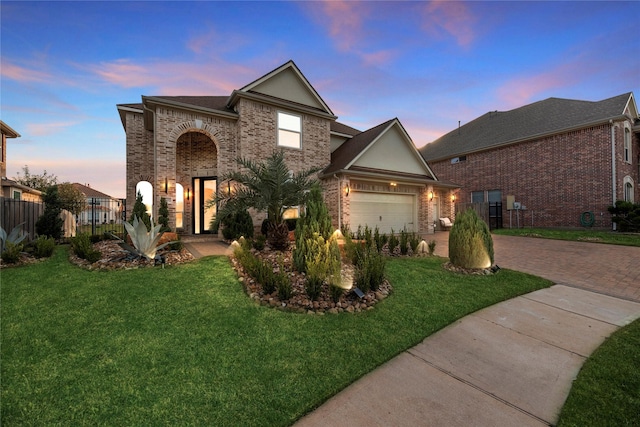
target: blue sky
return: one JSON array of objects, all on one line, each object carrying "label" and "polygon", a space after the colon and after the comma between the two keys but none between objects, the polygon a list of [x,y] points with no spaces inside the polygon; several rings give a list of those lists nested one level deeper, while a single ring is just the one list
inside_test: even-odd
[{"label": "blue sky", "polygon": [[0,1],[0,117],[22,137],[9,140],[7,176],[15,178],[25,164],[35,174],[45,170],[63,181],[86,183],[117,198],[125,195],[125,136],[115,104],[140,102],[142,95],[226,95],[292,59],[343,123],[364,130],[397,116],[418,147],[491,110],[508,110],[551,97],[597,101],[631,91],[640,96],[640,45],[639,41],[640,2],[519,2],[515,1],[367,2],[215,2],[211,1],[35,2]]}]

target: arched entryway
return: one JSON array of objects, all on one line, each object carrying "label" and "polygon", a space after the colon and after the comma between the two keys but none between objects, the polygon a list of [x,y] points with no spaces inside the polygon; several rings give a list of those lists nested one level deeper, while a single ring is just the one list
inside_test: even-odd
[{"label": "arched entryway", "polygon": [[214,196],[217,186],[218,164],[218,151],[215,143],[209,135],[197,130],[189,130],[178,137],[176,144],[176,182],[182,185],[184,193],[183,227],[180,231],[186,234],[202,234],[211,232],[211,221],[215,216],[215,206],[208,206],[207,202]]}]

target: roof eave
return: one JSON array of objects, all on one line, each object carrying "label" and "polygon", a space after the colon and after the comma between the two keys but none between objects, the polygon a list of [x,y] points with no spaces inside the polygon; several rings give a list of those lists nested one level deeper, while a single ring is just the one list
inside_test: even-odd
[{"label": "roof eave", "polygon": [[347,169],[340,169],[335,171],[325,172],[321,172],[318,176],[322,179],[338,176],[347,176],[382,182],[388,182],[391,180],[409,184],[423,185],[427,185],[431,184],[439,187],[448,188],[460,188],[460,186],[452,183],[439,181],[431,178],[425,175],[424,178],[416,176],[415,177],[399,174],[393,174],[393,172],[385,171],[376,172],[372,171],[359,171]]},{"label": "roof eave", "polygon": [[613,121],[626,120],[629,118],[625,115],[619,115],[605,118],[571,127],[553,131],[532,135],[518,139],[508,141],[487,146],[474,150],[457,152],[436,158],[427,158],[423,156],[427,162],[437,162],[447,160],[456,157],[464,155],[474,154],[508,146],[548,137],[554,135],[571,132],[612,122]]},{"label": "roof eave", "polygon": [[281,100],[277,98],[268,97],[254,92],[253,93],[238,91],[240,90],[234,90],[227,102],[227,106],[231,108],[237,103],[240,98],[245,98],[261,102],[279,107],[302,112],[312,115],[333,120],[338,119],[335,115],[302,105],[285,100]]},{"label": "roof eave", "polygon": [[184,103],[165,99],[151,96],[142,96],[143,103],[148,104],[162,105],[172,107],[179,108],[184,110],[202,113],[232,119],[236,119],[240,116],[238,114],[210,108],[198,106],[191,104]]},{"label": "roof eave", "polygon": [[6,135],[7,138],[17,138],[22,136],[19,133],[9,126],[4,122],[0,120],[0,127],[2,134]]}]

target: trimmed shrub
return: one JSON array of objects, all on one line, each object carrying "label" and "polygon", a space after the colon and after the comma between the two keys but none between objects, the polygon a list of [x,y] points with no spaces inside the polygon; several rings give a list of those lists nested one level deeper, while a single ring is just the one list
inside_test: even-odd
[{"label": "trimmed shrub", "polygon": [[340,299],[344,292],[343,288],[337,285],[330,285],[330,292],[331,298],[334,303],[337,303]]},{"label": "trimmed shrub", "polygon": [[619,200],[615,202],[615,206],[609,206],[608,210],[612,215],[612,221],[618,225],[621,232],[635,232],[640,231],[640,203],[636,204],[625,201]]},{"label": "trimmed shrub", "polygon": [[468,209],[457,216],[449,235],[449,254],[450,262],[455,265],[464,268],[488,268],[493,264],[494,258],[493,241],[488,226],[477,214],[473,209]]},{"label": "trimmed shrub", "polygon": [[325,281],[331,285],[336,285],[340,284],[340,253],[336,239],[331,238],[326,242],[322,236],[315,233],[311,239],[307,239],[307,245],[310,255],[306,261],[307,281],[306,279],[305,288],[309,298],[313,300],[317,299],[321,292],[321,287]]},{"label": "trimmed shrub", "polygon": [[13,264],[19,262],[20,255],[23,249],[23,244],[15,244],[12,242],[6,242],[5,249],[1,255],[2,260],[7,263]]},{"label": "trimmed shrub", "polygon": [[170,232],[171,230],[168,225],[169,221],[169,214],[168,205],[166,200],[163,196],[160,201],[160,206],[158,212],[158,224],[161,225],[160,232]]},{"label": "trimmed shrub", "polygon": [[264,234],[260,234],[254,239],[252,244],[254,249],[261,251],[264,249],[266,242],[266,237]]},{"label": "trimmed shrub", "polygon": [[316,234],[322,237],[327,242],[331,236],[333,229],[328,209],[323,199],[321,189],[319,185],[315,185],[310,191],[306,206],[305,213],[297,220],[297,224],[295,230],[295,241],[296,245],[293,251],[293,259],[295,268],[300,272],[305,272],[307,258],[314,255],[307,246],[308,240],[314,238]]},{"label": "trimmed shrub", "polygon": [[377,291],[385,278],[386,260],[382,254],[378,253],[375,249],[368,245],[363,252],[362,258],[356,268],[354,281],[357,287],[365,293],[371,290]]},{"label": "trimmed shrub", "polygon": [[32,243],[33,247],[33,253],[35,257],[40,258],[47,258],[52,255],[55,248],[55,239],[44,236],[40,236]]},{"label": "trimmed shrub", "polygon": [[398,245],[399,245],[399,241],[395,234],[393,229],[391,229],[391,233],[388,240],[388,245],[389,253],[390,255],[394,255],[395,250]]},{"label": "trimmed shrub", "polygon": [[400,246],[400,251],[401,255],[407,255],[409,247],[409,235],[405,228],[401,231],[400,236],[399,244]]},{"label": "trimmed shrub", "polygon": [[93,248],[91,241],[90,235],[87,233],[80,233],[75,237],[71,239],[71,244],[73,249],[77,256],[88,261],[92,264],[97,261],[101,258],[101,253]]},{"label": "trimmed shrub", "polygon": [[224,238],[228,240],[232,240],[237,239],[243,236],[248,239],[253,237],[254,233],[253,221],[247,210],[239,210],[221,220],[221,225],[223,225],[222,233]]},{"label": "trimmed shrub", "polygon": [[136,200],[133,207],[132,213],[128,222],[132,223],[135,217],[136,217],[146,225],[147,229],[150,229],[151,225],[151,219],[147,212],[147,209],[143,202],[143,198],[141,193],[142,192],[138,191],[136,196]]},{"label": "trimmed shrub", "polygon": [[35,225],[37,234],[51,237],[57,240],[61,238],[63,229],[64,222],[60,215],[62,211],[62,202],[59,195],[57,186],[51,186],[45,190],[42,196],[45,207],[43,214],[40,216]]}]

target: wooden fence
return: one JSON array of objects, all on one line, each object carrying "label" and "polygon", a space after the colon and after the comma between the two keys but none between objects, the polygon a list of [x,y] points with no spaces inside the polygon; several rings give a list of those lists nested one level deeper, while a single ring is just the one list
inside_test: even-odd
[{"label": "wooden fence", "polygon": [[44,212],[44,203],[25,201],[1,197],[0,200],[0,226],[9,234],[15,226],[21,225],[22,230],[28,233],[27,240],[32,240],[36,235],[35,223]]}]

